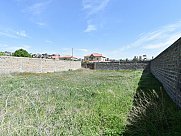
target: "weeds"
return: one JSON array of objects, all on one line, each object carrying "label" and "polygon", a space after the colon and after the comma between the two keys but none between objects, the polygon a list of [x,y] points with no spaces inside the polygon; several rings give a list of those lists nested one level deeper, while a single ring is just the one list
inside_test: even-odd
[{"label": "weeds", "polygon": [[109,135],[120,135],[124,130],[128,113],[131,108],[134,94],[142,71],[99,71],[77,70],[79,71],[71,71],[58,73],[36,74],[26,73],[4,76],[0,80],[0,135],[49,135],[47,136],[58,135],[90,136]]},{"label": "weeds", "polygon": [[162,86],[153,76],[153,75],[147,72],[143,72],[142,76],[140,80],[136,95],[135,96],[133,107],[129,115],[128,123],[126,128],[126,132],[123,134],[126,136],[180,136],[181,134],[181,112],[176,106],[164,90]]},{"label": "weeds", "polygon": [[9,135],[43,135],[50,136],[54,135],[73,136],[107,136],[105,135],[114,136],[120,135],[137,136],[181,136],[181,113],[165,92],[161,84],[149,73],[140,71],[101,71],[79,70],[77,71],[72,71],[56,73],[38,74],[25,73],[1,76],[0,83],[0,135],[4,136]]}]

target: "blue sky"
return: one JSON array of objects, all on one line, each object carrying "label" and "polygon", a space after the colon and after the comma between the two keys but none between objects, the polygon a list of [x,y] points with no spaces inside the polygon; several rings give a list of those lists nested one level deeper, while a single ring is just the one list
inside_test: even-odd
[{"label": "blue sky", "polygon": [[74,55],[78,57],[82,57],[85,55],[95,52],[101,53],[107,57],[117,59],[134,58],[132,57],[145,54],[149,57],[156,56],[180,37],[181,37],[181,7],[180,9],[181,1],[179,0],[1,0],[0,5],[0,51],[15,51],[16,49],[23,48],[33,53],[58,53],[62,55],[67,55],[71,54],[71,48],[74,48]]}]

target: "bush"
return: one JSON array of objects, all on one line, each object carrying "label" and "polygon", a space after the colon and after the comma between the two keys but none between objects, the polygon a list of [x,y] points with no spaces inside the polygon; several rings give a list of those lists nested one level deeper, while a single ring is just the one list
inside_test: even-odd
[{"label": "bush", "polygon": [[5,53],[4,52],[0,52],[0,56],[5,56]]},{"label": "bush", "polygon": [[23,49],[18,49],[20,50],[16,50],[13,54],[13,56],[22,57],[31,57],[31,56],[27,51]]}]

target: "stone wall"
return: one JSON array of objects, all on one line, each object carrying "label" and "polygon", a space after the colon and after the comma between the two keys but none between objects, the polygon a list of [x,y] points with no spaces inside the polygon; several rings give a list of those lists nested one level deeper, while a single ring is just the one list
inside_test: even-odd
[{"label": "stone wall", "polygon": [[150,62],[147,61],[143,62],[136,62],[138,63],[132,62],[102,62],[94,63],[94,69],[101,70],[125,70],[123,69],[128,70],[141,69],[145,69],[146,67],[149,63]]},{"label": "stone wall", "polygon": [[151,61],[150,68],[152,73],[163,85],[165,89],[169,95],[177,105],[181,107],[181,38],[178,40],[168,48],[165,50],[160,54],[153,60]]},{"label": "stone wall", "polygon": [[12,73],[27,72],[38,73],[55,72],[62,71],[66,71],[70,69],[75,70],[81,68],[81,62],[79,61],[69,61],[55,60],[49,59],[31,58],[17,57],[13,57],[1,56],[0,59],[0,74]]}]

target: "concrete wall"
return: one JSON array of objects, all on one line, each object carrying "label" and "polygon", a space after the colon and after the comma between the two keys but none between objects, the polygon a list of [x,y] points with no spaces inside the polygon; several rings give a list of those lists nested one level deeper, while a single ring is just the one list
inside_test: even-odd
[{"label": "concrete wall", "polygon": [[151,61],[150,68],[152,73],[163,85],[165,89],[175,103],[181,107],[181,38],[178,40],[168,48],[165,50],[153,60]]},{"label": "concrete wall", "polygon": [[25,72],[42,73],[51,72],[66,71],[70,69],[75,70],[81,68],[81,62],[79,61],[71,61],[55,60],[49,59],[31,58],[17,57],[13,57],[1,56],[0,59],[0,74],[12,73],[19,72]]},{"label": "concrete wall", "polygon": [[121,63],[117,62],[113,63],[114,62],[99,62],[94,64],[94,69],[101,70],[121,70],[126,69],[130,70],[139,69],[145,69],[146,67],[149,63],[150,62],[136,62],[138,63],[132,62],[119,62]]}]

